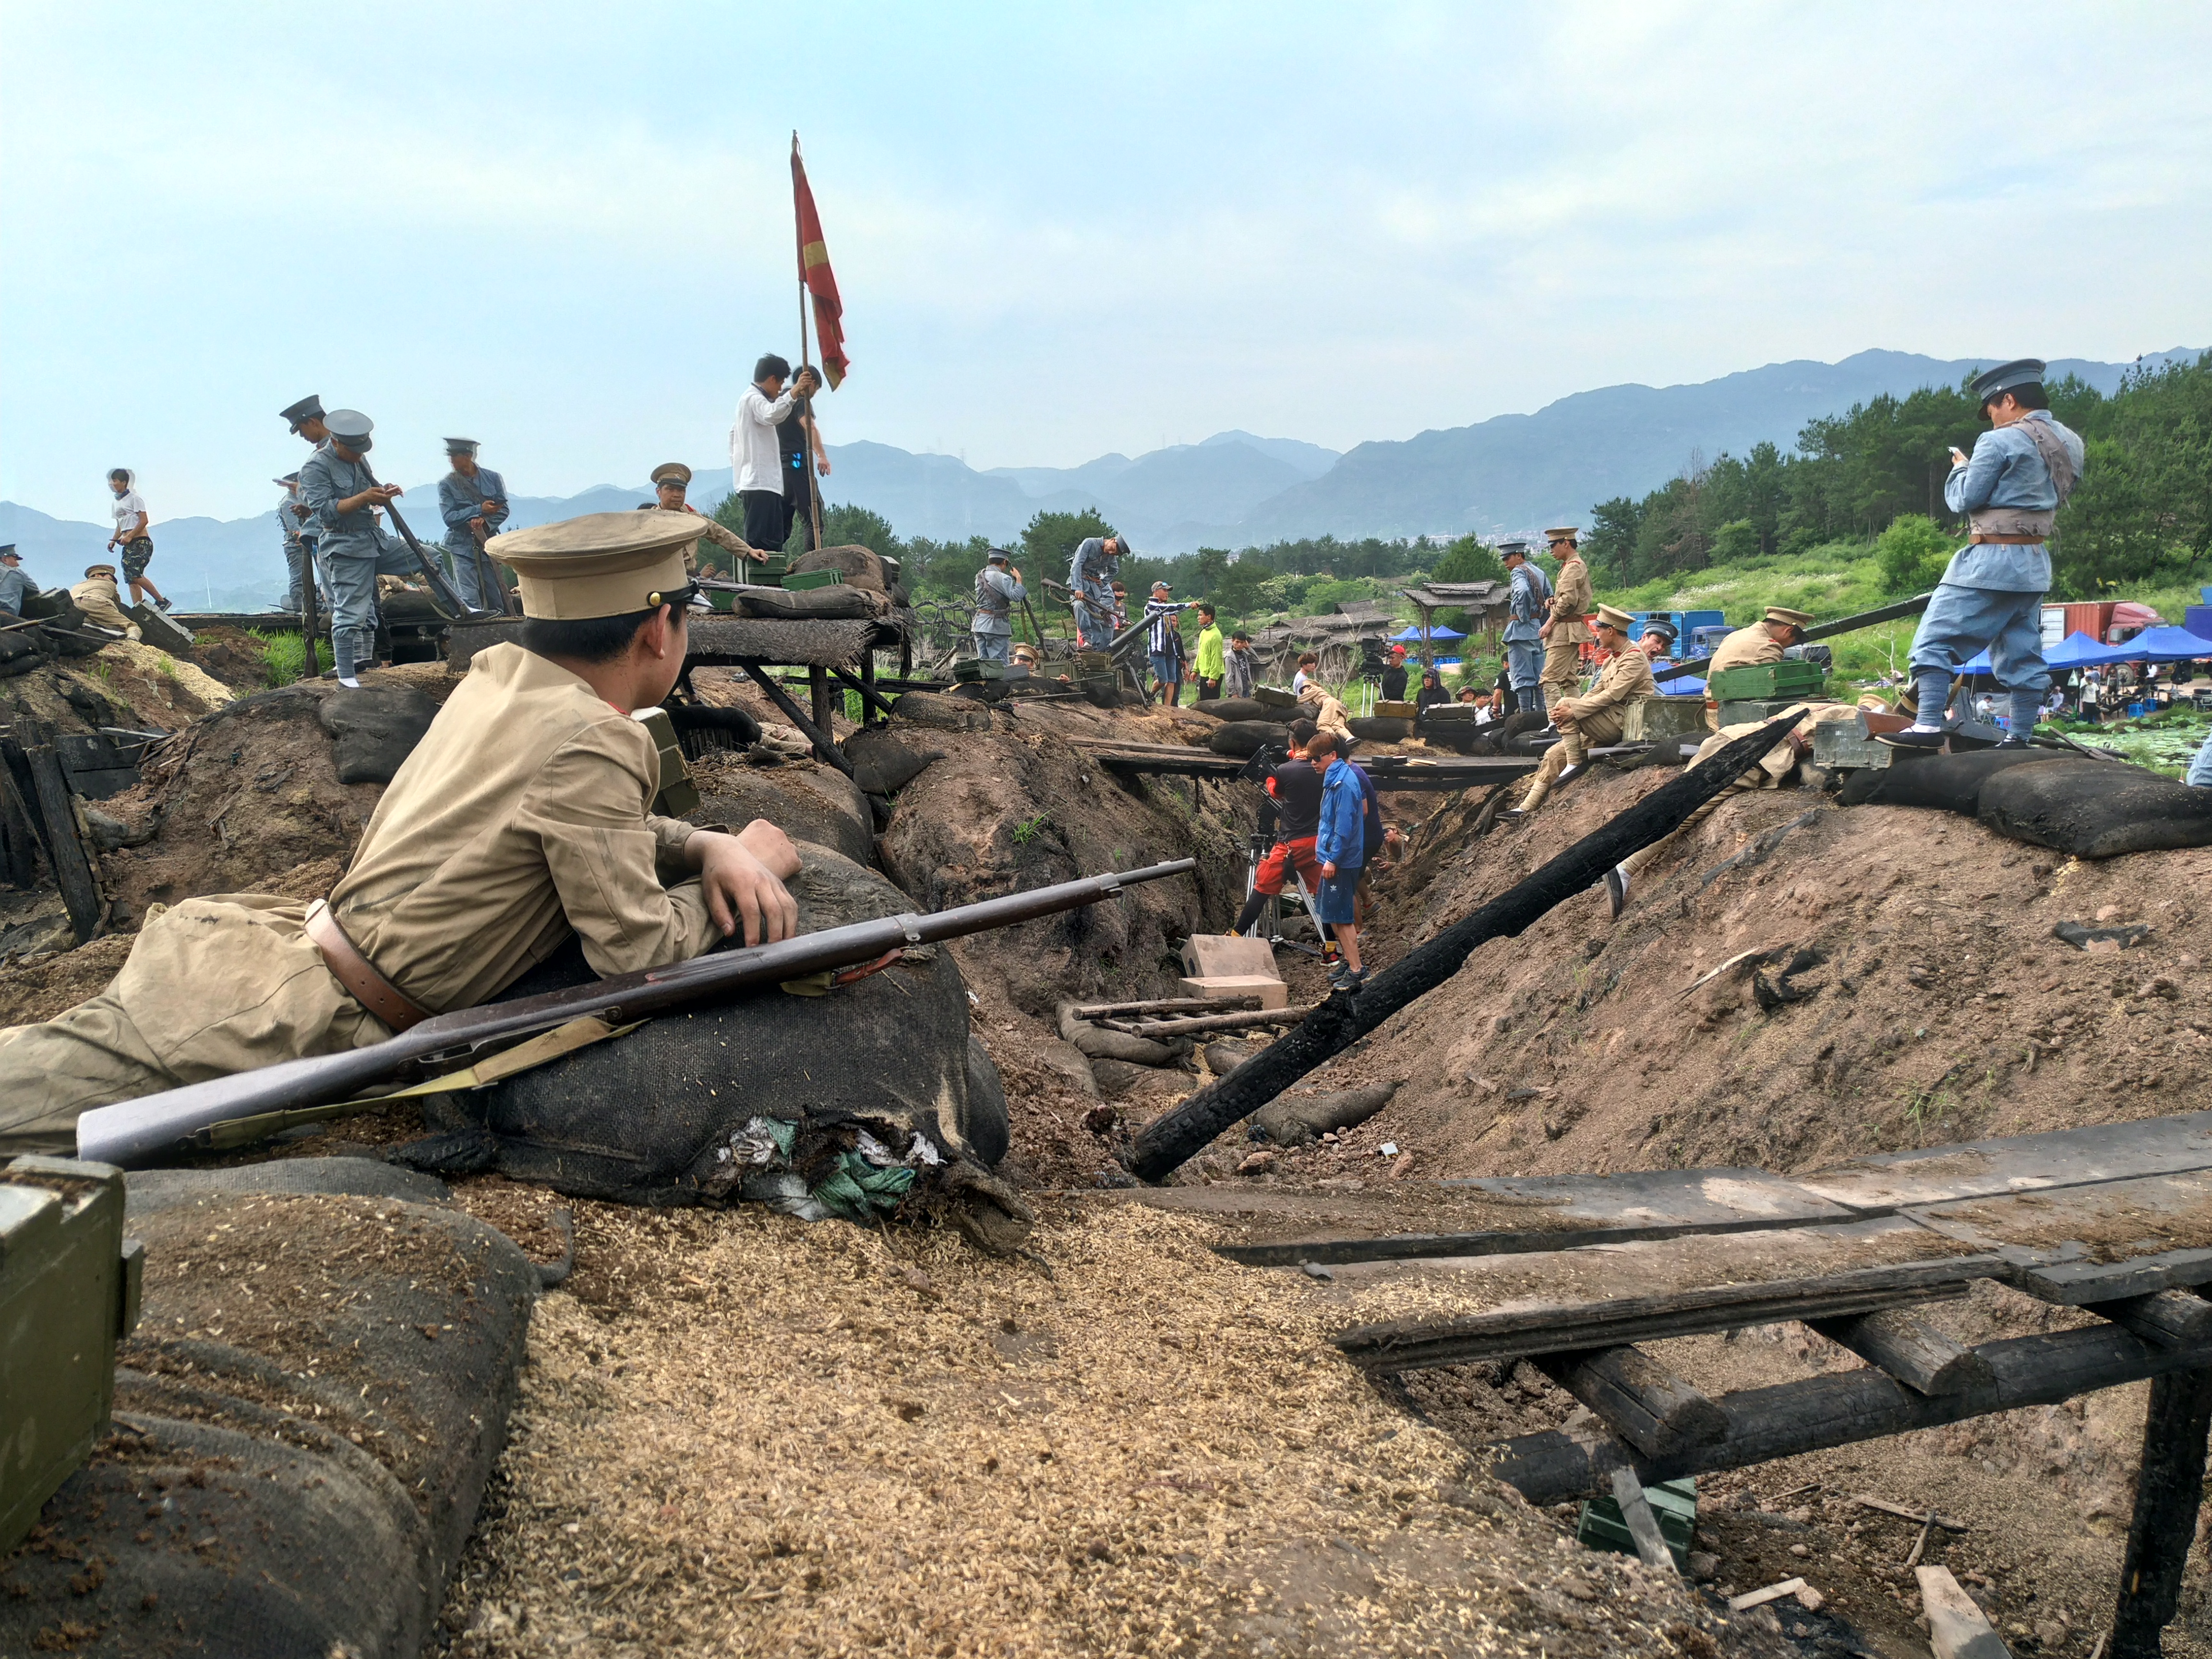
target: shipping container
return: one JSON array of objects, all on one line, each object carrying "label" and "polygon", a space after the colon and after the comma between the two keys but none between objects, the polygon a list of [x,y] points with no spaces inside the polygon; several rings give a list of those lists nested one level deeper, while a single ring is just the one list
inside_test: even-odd
[{"label": "shipping container", "polygon": [[2066,635],[2080,631],[2100,643],[2106,643],[2114,606],[2112,602],[2071,603],[2063,606]]}]

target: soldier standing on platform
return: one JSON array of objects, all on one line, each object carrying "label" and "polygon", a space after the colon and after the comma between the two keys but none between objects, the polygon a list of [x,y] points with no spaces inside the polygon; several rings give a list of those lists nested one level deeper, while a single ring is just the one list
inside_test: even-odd
[{"label": "soldier standing on platform", "polygon": [[1117,536],[1087,538],[1078,545],[1072,561],[1068,582],[1081,645],[1090,650],[1105,650],[1116,630],[1114,581],[1127,544]]},{"label": "soldier standing on platform", "polygon": [[1581,678],[1580,647],[1594,637],[1589,624],[1584,620],[1595,597],[1590,578],[1577,548],[1578,529],[1559,526],[1545,532],[1551,554],[1560,561],[1560,568],[1548,607],[1550,618],[1539,630],[1547,645],[1542,684],[1547,704],[1555,708],[1560,698],[1571,695]]},{"label": "soldier standing on platform", "polygon": [[319,450],[327,447],[329,434],[325,421],[325,411],[317,395],[312,394],[280,412],[279,417],[286,421],[293,435],[300,437]]},{"label": "soldier standing on platform", "polygon": [[1674,641],[1674,629],[1663,622],[1647,623],[1642,647],[1630,644],[1627,633],[1633,618],[1611,605],[1598,606],[1597,642],[1610,656],[1589,692],[1560,699],[1553,705],[1552,715],[1562,740],[1547,750],[1516,813],[1530,813],[1541,805],[1555,783],[1573,776],[1585,763],[1589,748],[1616,744],[1621,738],[1627,708],[1632,702],[1658,696],[1649,651],[1666,649]]},{"label": "soldier standing on platform", "polygon": [[295,472],[273,480],[284,490],[277,510],[289,581],[285,609],[295,615],[303,614],[304,584],[319,580],[301,530],[308,511],[299,488],[300,473]]},{"label": "soldier standing on platform", "polygon": [[471,438],[447,438],[445,447],[452,469],[439,486],[439,504],[446,528],[444,562],[449,577],[463,601],[472,609],[503,613],[507,609],[505,594],[483,548],[486,541],[498,533],[511,511],[502,477],[498,473],[481,467],[476,459],[480,445]]},{"label": "soldier standing on platform", "polygon": [[1992,429],[1978,437],[1972,459],[1954,447],[1944,497],[1949,509],[1969,514],[1970,544],[1954,556],[1917,629],[1910,660],[1918,694],[1912,727],[1879,739],[1898,748],[1936,748],[1946,741],[1944,721],[1954,678],[1959,666],[1987,647],[1995,678],[2010,694],[2011,716],[2003,747],[2027,747],[2051,678],[2041,653],[2040,607],[2051,578],[2048,543],[2057,512],[2079,480],[2084,460],[2083,441],[2051,416],[2043,384],[2045,362],[2020,359],[1981,374],[1971,386]]},{"label": "soldier standing on platform", "polygon": [[[1785,649],[1802,641],[1804,627],[1813,620],[1809,613],[1779,606],[1769,606],[1759,623],[1729,632],[1712,654],[1705,671],[1709,687],[1712,677],[1730,668],[1767,665],[1783,660]],[[1710,730],[1720,730],[1717,702],[1709,690],[1705,700],[1705,719]]]},{"label": "soldier standing on platform", "polygon": [[1541,569],[1530,560],[1526,543],[1509,540],[1501,546],[1500,557],[1510,575],[1509,622],[1503,636],[1514,708],[1541,708],[1545,624],[1549,617],[1553,588]]},{"label": "soldier standing on platform", "polygon": [[302,492],[314,516],[331,599],[330,627],[336,677],[343,686],[358,688],[357,670],[374,663],[377,617],[376,576],[411,574],[418,568],[405,550],[386,534],[377,521],[377,511],[403,492],[398,486],[377,483],[362,461],[372,443],[373,422],[360,411],[340,410],[325,416],[330,443],[313,454],[300,473]]},{"label": "soldier standing on platform", "polygon": [[1012,568],[1009,552],[1003,549],[991,548],[986,563],[975,576],[974,588],[976,610],[970,623],[976,656],[982,660],[1004,664],[1008,663],[1012,633],[1011,615],[1012,605],[1025,599],[1027,594],[1018,569]]},{"label": "soldier standing on platform", "polygon": [[[751,546],[714,518],[700,514],[687,500],[688,485],[693,476],[691,469],[683,463],[670,462],[655,468],[650,476],[656,490],[655,501],[639,503],[637,511],[658,510],[690,514],[700,519],[699,536],[732,556],[732,574],[743,580],[741,561],[764,562],[769,555]],[[695,552],[686,549],[687,569],[695,576],[698,574]]]}]

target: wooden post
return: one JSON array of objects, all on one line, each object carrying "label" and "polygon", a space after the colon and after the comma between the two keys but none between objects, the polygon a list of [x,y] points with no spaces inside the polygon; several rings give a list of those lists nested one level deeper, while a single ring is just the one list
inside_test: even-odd
[{"label": "wooden post", "polygon": [[51,744],[41,743],[27,750],[57,879],[79,945],[88,942],[100,933],[105,910],[88,857],[82,843],[66,781]]},{"label": "wooden post", "polygon": [[849,778],[853,775],[853,765],[836,747],[829,732],[817,725],[797,707],[783,689],[757,662],[746,661],[738,665],[755,681],[784,715],[811,744],[818,759],[835,767]]},{"label": "wooden post", "polygon": [[826,670],[822,665],[815,665],[808,667],[811,705],[814,724],[826,734],[833,731],[830,687]]},{"label": "wooden post", "polygon": [[875,690],[876,669],[874,647],[871,646],[864,650],[860,665],[860,677],[862,703],[862,722],[864,726],[873,725],[879,717],[878,708],[880,699]]},{"label": "wooden post", "polygon": [[1841,1345],[1923,1395],[1939,1395],[1989,1387],[1993,1380],[1986,1360],[1903,1310],[1886,1310],[1853,1318],[1807,1322],[1820,1334]]},{"label": "wooden post", "polygon": [[2184,1567],[2196,1532],[2212,1416],[2212,1368],[2165,1374],[2152,1379],[2136,1495],[2112,1630],[2111,1659],[2159,1659],[2161,1630],[2176,1614]]},{"label": "wooden post", "polygon": [[0,846],[4,846],[4,872],[9,884],[26,890],[35,885],[40,843],[28,806],[17,787],[11,768],[0,760]]}]

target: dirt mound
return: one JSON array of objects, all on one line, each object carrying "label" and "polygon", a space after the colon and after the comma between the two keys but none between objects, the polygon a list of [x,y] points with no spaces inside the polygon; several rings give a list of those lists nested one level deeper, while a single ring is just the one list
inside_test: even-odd
[{"label": "dirt mound", "polygon": [[[1790,790],[1735,798],[1646,872],[1617,926],[1600,890],[1562,906],[1521,937],[1485,945],[1453,981],[1384,1026],[1332,1081],[1410,1076],[1389,1108],[1349,1137],[1354,1150],[1388,1139],[1414,1153],[1421,1175],[1458,1176],[1746,1164],[1788,1173],[1859,1153],[2157,1115],[2203,1095],[2212,1080],[2212,850],[2154,852],[2085,863],[2002,838],[1971,819],[1893,807],[1841,808],[1818,793]],[[1370,947],[1383,961],[1470,910],[1660,782],[1665,775],[1599,772],[1571,786],[1523,827],[1425,840],[1403,873],[1383,878]],[[2086,955],[2052,936],[2064,921],[2150,926],[2143,949]]]},{"label": "dirt mound", "polygon": [[702,802],[687,818],[699,823],[723,823],[735,831],[756,817],[767,817],[794,838],[829,847],[857,862],[866,864],[872,856],[872,821],[867,803],[854,783],[837,770],[813,761],[796,760],[769,767],[756,766],[736,754],[716,750],[704,756],[690,768]]}]

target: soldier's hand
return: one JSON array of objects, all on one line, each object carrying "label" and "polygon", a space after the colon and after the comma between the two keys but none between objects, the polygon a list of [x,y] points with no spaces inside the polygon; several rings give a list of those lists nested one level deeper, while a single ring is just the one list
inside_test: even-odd
[{"label": "soldier's hand", "polygon": [[781,830],[763,820],[756,820],[738,836],[702,831],[690,838],[685,851],[696,860],[711,918],[726,936],[743,932],[743,941],[749,945],[787,939],[796,932],[797,906],[783,881],[800,867],[797,853]]}]

